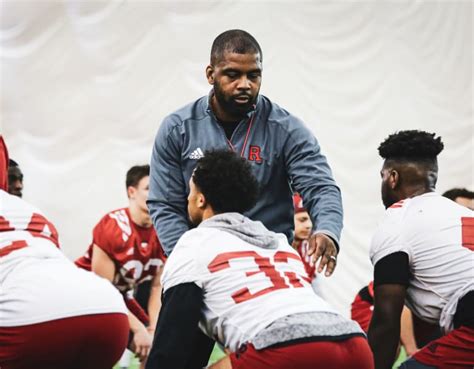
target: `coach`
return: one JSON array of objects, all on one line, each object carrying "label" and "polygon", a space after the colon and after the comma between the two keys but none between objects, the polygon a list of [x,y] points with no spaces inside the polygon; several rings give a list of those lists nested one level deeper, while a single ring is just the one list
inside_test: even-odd
[{"label": "coach", "polygon": [[272,231],[284,233],[288,238],[292,239],[293,221],[292,190],[300,193],[315,225],[315,231],[310,240],[310,251],[315,261],[322,256],[318,271],[326,267],[326,275],[331,275],[335,267],[343,214],[340,191],[334,180],[326,159],[322,154],[317,140],[301,121],[259,93],[262,77],[262,51],[254,37],[242,30],[229,30],[219,35],[212,45],[210,63],[206,69],[207,81],[214,87],[209,95],[201,98],[166,117],[161,125],[157,134],[152,154],[148,205],[152,219],[166,254],[170,254],[181,235],[189,229],[187,206],[188,183],[197,161],[209,149],[229,148],[249,161],[260,186],[257,205],[244,214],[254,220],[259,220]]}]

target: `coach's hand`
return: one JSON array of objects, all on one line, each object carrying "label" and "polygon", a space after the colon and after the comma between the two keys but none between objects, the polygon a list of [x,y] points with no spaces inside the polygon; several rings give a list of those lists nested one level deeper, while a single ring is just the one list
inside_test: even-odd
[{"label": "coach's hand", "polygon": [[138,357],[142,361],[146,359],[148,355],[152,345],[153,337],[147,330],[144,326],[143,328],[134,333],[132,350]]},{"label": "coach's hand", "polygon": [[309,248],[308,253],[312,258],[312,263],[316,265],[319,259],[321,259],[318,266],[317,271],[319,273],[323,272],[324,268],[326,268],[325,276],[330,276],[333,272],[336,266],[337,262],[337,255],[338,251],[334,242],[330,237],[324,234],[318,233],[311,236],[309,240]]}]

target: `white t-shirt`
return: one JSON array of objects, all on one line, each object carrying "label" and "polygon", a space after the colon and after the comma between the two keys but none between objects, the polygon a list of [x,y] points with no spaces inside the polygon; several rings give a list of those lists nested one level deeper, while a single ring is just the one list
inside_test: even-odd
[{"label": "white t-shirt", "polygon": [[458,291],[474,289],[474,246],[473,242],[474,228],[474,212],[438,194],[431,192],[395,203],[387,211],[372,240],[370,255],[373,265],[386,256],[396,252],[404,252],[408,255],[411,277],[407,291],[407,304],[416,315],[428,322],[438,324],[444,307]]},{"label": "white t-shirt", "polygon": [[40,211],[19,198],[0,190],[0,327],[21,326],[81,315],[108,313],[127,313],[123,298],[109,281],[77,267],[60,251],[58,238],[56,230]]},{"label": "white t-shirt", "polygon": [[254,336],[274,321],[288,315],[306,312],[335,312],[328,304],[313,292],[302,262],[296,251],[288,244],[285,236],[281,235],[278,249],[265,249],[252,245],[229,233],[218,229],[204,227],[188,231],[182,236],[166,262],[162,277],[162,284],[165,292],[172,287],[185,283],[194,283],[204,291],[204,309],[200,327],[207,335],[235,352],[241,344],[251,341]]}]

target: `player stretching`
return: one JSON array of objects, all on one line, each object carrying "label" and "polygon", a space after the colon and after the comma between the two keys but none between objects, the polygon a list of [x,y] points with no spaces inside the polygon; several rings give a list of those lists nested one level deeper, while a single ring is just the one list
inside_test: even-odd
[{"label": "player stretching", "polygon": [[[149,165],[133,166],[127,173],[126,180],[127,193],[129,200],[129,207],[112,211],[103,217],[94,229],[92,243],[84,256],[75,261],[78,266],[93,271],[99,275],[111,281],[124,296],[130,312],[129,316],[130,328],[133,334],[129,348],[136,353],[142,362],[146,359],[152,342],[153,333],[161,303],[160,298],[161,290],[160,275],[165,258],[150,218],[146,204],[146,199],[148,195],[149,175]],[[139,284],[148,280],[152,280],[147,314],[136,301],[133,297],[133,293]]]},{"label": "player stretching", "polygon": [[0,369],[72,369],[110,369],[118,359],[126,346],[129,328],[125,305],[122,298],[115,288],[102,278],[78,268],[62,253],[56,228],[38,209],[21,199],[6,192],[8,187],[7,174],[8,151],[0,134]]},{"label": "player stretching", "polygon": [[357,324],[341,316],[313,292],[302,262],[296,251],[288,244],[285,236],[270,231],[260,222],[253,221],[241,214],[254,205],[258,195],[258,185],[248,162],[229,150],[207,152],[199,161],[189,182],[188,211],[192,223],[199,226],[182,236],[168,259],[163,274],[164,297],[153,345],[146,367],[148,369],[163,369],[200,368],[206,365],[212,341],[203,334],[222,344],[232,353],[213,365],[212,369],[319,369],[373,369],[372,356],[366,338]]},{"label": "player stretching", "polygon": [[409,369],[440,369],[471,368],[474,364],[474,223],[473,212],[434,192],[438,172],[437,157],[444,147],[439,136],[421,131],[402,131],[388,137],[379,147],[379,153],[385,160],[381,171],[382,181],[382,199],[387,210],[384,219],[373,237],[370,254],[374,267],[374,285],[375,299],[373,316],[369,330],[369,342],[374,353],[376,369],[389,369],[394,360],[400,336],[400,316],[405,301],[412,312],[421,319],[432,324],[439,324],[446,334],[423,348],[400,367]]}]

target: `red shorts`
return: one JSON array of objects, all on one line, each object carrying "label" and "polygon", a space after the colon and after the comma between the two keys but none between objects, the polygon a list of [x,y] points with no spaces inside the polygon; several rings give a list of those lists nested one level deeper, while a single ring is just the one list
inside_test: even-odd
[{"label": "red shorts", "polygon": [[413,356],[415,360],[423,364],[433,366],[440,369],[462,369],[467,368],[472,369],[474,365],[474,328],[470,328],[463,326],[452,331],[448,334],[438,339],[431,342],[425,346]]},{"label": "red shorts", "polygon": [[118,313],[87,315],[61,319],[31,325],[15,327],[0,327],[0,369],[68,369],[72,368],[105,369],[111,369],[121,356],[127,344],[129,325],[127,315]]},{"label": "red shorts", "polygon": [[251,343],[247,345],[245,351],[239,350],[239,352],[230,355],[232,369],[315,369],[374,369],[372,353],[365,337],[356,336],[343,341],[318,341],[294,344],[281,347],[263,349],[258,352]]}]

